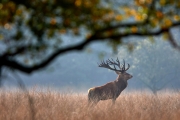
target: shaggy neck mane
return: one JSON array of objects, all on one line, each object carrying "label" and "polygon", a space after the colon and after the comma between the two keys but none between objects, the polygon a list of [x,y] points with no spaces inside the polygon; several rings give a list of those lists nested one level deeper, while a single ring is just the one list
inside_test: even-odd
[{"label": "shaggy neck mane", "polygon": [[127,85],[128,84],[126,79],[125,79],[120,75],[119,74],[115,81],[120,84],[124,84],[126,87]]}]

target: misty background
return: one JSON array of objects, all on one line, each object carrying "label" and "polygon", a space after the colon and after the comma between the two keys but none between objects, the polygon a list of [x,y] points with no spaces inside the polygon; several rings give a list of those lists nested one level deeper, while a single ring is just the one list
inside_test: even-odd
[{"label": "misty background", "polygon": [[[127,72],[133,75],[133,78],[128,81],[128,86],[126,91],[137,90],[142,90],[147,89],[155,93],[160,90],[165,90],[169,89],[178,90],[180,86],[179,74],[180,68],[180,53],[170,45],[168,41],[164,41],[162,37],[153,37],[152,39],[148,40],[137,37],[125,39],[128,43],[130,40],[134,47],[132,51],[128,50],[127,46],[119,46],[117,52],[114,51],[109,47],[107,42],[95,42],[87,47],[84,51],[80,52],[70,52],[59,57],[46,68],[31,74],[30,75],[19,72],[7,72],[6,77],[3,82],[3,87],[9,89],[13,88],[18,85],[16,79],[21,79],[29,89],[30,88],[38,87],[55,89],[61,91],[67,91],[82,92],[86,93],[90,87],[99,86],[111,81],[115,80],[117,76],[115,72],[104,68],[99,68],[97,63],[101,63],[101,60],[105,60],[111,58],[115,59],[118,57],[120,61],[124,60],[131,65],[130,69]],[[65,42],[62,44],[68,44],[68,40],[73,36],[65,37]],[[176,33],[175,36],[177,39],[179,30],[178,28],[173,31]],[[76,42],[78,42],[82,38],[77,38]],[[6,70],[3,71],[6,72]]]}]

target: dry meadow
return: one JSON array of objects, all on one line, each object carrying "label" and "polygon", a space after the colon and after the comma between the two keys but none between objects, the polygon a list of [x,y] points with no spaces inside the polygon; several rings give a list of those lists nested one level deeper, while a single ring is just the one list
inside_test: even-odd
[{"label": "dry meadow", "polygon": [[146,92],[134,92],[122,93],[118,98],[115,105],[111,107],[111,100],[108,100],[99,102],[97,106],[89,108],[87,104],[87,94],[66,93],[62,93],[55,91],[49,90],[45,91],[35,90],[29,90],[29,96],[21,91],[15,90],[17,91],[0,91],[0,120],[29,120],[33,119],[38,120],[180,120],[180,92],[161,92],[156,96],[150,93]]}]

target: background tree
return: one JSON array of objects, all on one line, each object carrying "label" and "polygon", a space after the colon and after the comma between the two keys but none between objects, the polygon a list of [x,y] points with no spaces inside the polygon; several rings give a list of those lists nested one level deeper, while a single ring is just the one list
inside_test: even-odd
[{"label": "background tree", "polygon": [[146,37],[163,35],[164,34],[171,45],[179,50],[180,48],[174,39],[171,29],[180,25],[180,2],[177,0],[135,0],[131,3],[119,3],[119,1],[99,0],[60,0],[62,1],[54,0],[34,0],[33,2],[29,0],[3,0],[0,4],[0,52],[0,71],[2,75],[3,68],[8,68],[26,73],[30,73],[43,68],[55,59],[59,55],[76,50],[82,50],[90,43],[94,41],[107,41],[114,50],[115,52],[118,45],[126,44],[130,50],[133,48],[133,44],[123,39],[132,36]]},{"label": "background tree", "polygon": [[179,81],[178,71],[180,71],[180,59],[179,52],[174,50],[168,45],[167,41],[159,40],[162,39],[158,37],[158,39],[150,41],[144,40],[140,42],[138,42],[132,54],[127,56],[123,56],[124,55],[123,51],[119,52],[119,56],[121,56],[125,57],[126,59],[130,59],[133,66],[132,65],[131,71],[133,74],[135,79],[139,81],[140,81],[156,95],[158,91],[167,88],[172,88],[176,86],[177,82],[178,81]]},{"label": "background tree", "polygon": [[[180,61],[179,53],[176,52],[171,49],[168,48],[169,46],[165,44],[161,44],[163,43],[157,41],[159,44],[154,45],[146,43],[142,43],[146,45],[145,51],[141,53],[141,57],[139,59],[139,64],[137,67],[137,71],[139,71],[138,75],[138,79],[144,83],[154,94],[157,94],[157,91],[162,90],[166,86],[170,87],[176,80],[178,80],[177,76],[177,71],[179,71],[180,67],[178,64],[179,59]],[[147,70],[146,72],[142,69],[146,69]],[[143,46],[145,45],[140,45]],[[142,47],[141,49],[143,49]],[[151,55],[152,54],[154,55]]]}]

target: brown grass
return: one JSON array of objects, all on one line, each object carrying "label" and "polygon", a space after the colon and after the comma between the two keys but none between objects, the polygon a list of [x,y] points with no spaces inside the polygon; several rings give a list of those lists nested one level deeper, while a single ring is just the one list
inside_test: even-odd
[{"label": "brown grass", "polygon": [[[60,93],[49,90],[45,91],[30,90],[30,95],[33,99],[32,106],[33,106],[34,118],[37,120],[180,120],[180,92],[164,92],[160,93],[156,96],[153,95],[147,92],[137,92],[123,93],[117,100],[115,105],[111,107],[111,101],[109,100],[99,102],[98,105],[93,108],[88,108],[87,103],[87,94],[72,94],[74,93],[64,94]],[[29,120],[32,118],[29,104],[27,96],[23,92],[19,91],[14,92],[0,91],[0,120]]]}]

